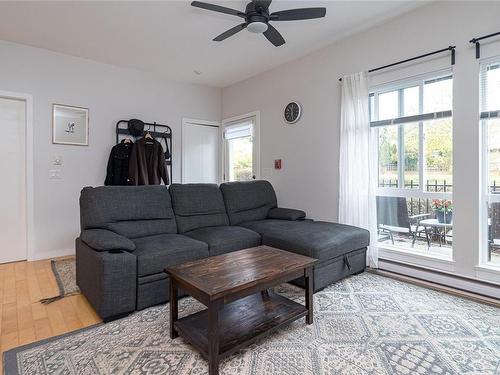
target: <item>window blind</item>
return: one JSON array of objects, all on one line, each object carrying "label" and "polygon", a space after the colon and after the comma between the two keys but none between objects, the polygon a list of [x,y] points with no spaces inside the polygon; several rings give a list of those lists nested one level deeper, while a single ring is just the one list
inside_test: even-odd
[{"label": "window blind", "polygon": [[418,115],[409,116],[405,116],[391,119],[378,121],[372,121],[370,124],[371,127],[387,126],[391,125],[395,125],[425,121],[440,119],[452,117],[452,113],[451,109],[446,111],[442,111],[426,113]]},{"label": "window blind", "polygon": [[480,89],[481,95],[480,106],[480,118],[484,120],[500,118],[500,56],[499,56],[482,61],[480,65]]},{"label": "window blind", "polygon": [[252,136],[253,123],[251,121],[247,121],[247,122],[235,124],[233,125],[227,125],[225,128],[224,133],[224,137],[226,140],[230,140],[234,139],[247,137]]}]

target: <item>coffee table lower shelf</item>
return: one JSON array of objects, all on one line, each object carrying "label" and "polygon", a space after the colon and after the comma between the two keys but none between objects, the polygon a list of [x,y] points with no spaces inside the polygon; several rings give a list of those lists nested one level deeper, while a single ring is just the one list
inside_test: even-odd
[{"label": "coffee table lower shelf", "polygon": [[[282,296],[271,292],[263,294],[258,293],[230,303],[219,311],[219,357],[223,358],[267,335],[284,325],[307,315],[307,309],[302,305]],[[174,325],[177,333],[200,351],[203,356],[208,359],[208,310],[204,310],[180,319]]]}]

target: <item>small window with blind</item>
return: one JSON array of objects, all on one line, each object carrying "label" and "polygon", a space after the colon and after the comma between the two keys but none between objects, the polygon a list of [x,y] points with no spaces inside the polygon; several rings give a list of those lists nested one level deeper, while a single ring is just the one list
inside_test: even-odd
[{"label": "small window with blind", "polygon": [[377,199],[377,214],[379,234],[379,242],[388,246],[448,259],[452,258],[452,226],[453,206],[452,202],[453,180],[452,103],[453,81],[451,71],[442,71],[378,87],[370,92],[370,107],[371,126],[378,143],[376,153],[378,182]]},{"label": "small window with blind", "polygon": [[483,218],[483,226],[486,246],[482,256],[483,263],[490,263],[496,265],[500,265],[500,56],[494,58],[481,61],[480,68],[480,121],[482,129],[483,139],[482,143],[483,179],[483,200],[487,209],[485,210]]}]

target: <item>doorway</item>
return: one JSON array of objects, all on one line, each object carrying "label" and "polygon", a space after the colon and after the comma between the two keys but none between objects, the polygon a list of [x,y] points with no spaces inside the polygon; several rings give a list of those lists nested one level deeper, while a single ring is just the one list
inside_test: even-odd
[{"label": "doorway", "polygon": [[199,120],[183,119],[182,132],[182,168],[181,175],[182,183],[218,183],[220,180],[220,133],[219,123]]},{"label": "doorway", "polygon": [[27,180],[31,174],[31,170],[28,166],[27,160],[31,155],[31,145],[26,142],[30,139],[31,127],[28,127],[28,122],[31,122],[31,100],[29,96],[6,93],[0,92],[0,129],[2,129],[2,137],[0,137],[0,173],[3,181],[1,191],[4,199],[0,200],[0,245],[3,249],[0,253],[0,263],[14,262],[28,259],[28,211],[29,203],[28,196],[31,191],[28,187]]},{"label": "doorway", "polygon": [[231,118],[223,121],[223,148],[224,172],[223,177],[224,181],[247,181],[255,179],[259,179],[260,175],[260,129],[259,125],[260,121],[260,116],[259,112],[255,112]]}]

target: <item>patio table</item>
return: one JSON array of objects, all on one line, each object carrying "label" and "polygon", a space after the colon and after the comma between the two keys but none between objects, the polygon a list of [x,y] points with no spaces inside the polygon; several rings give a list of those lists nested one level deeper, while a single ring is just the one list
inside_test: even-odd
[{"label": "patio table", "polygon": [[[424,219],[419,222],[420,225],[424,227],[425,234],[428,247],[430,247],[430,243],[431,237],[433,232],[438,235],[439,241],[439,246],[443,245],[442,244],[442,238],[446,245],[446,235],[447,231],[452,229],[453,225],[452,223],[441,223],[436,219]],[[433,230],[429,233],[429,229]]]}]

